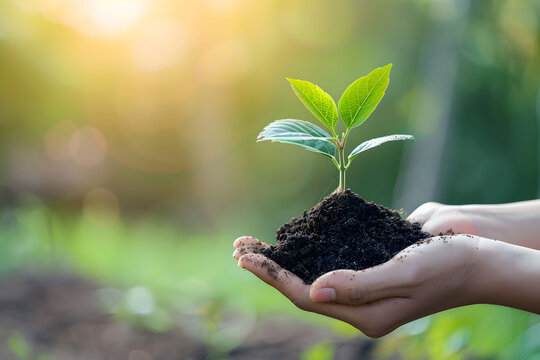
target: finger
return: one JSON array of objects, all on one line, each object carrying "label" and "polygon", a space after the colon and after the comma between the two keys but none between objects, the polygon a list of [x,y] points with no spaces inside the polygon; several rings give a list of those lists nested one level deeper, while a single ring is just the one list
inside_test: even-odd
[{"label": "finger", "polygon": [[442,204],[434,202],[429,202],[423,204],[415,210],[407,217],[407,221],[414,223],[418,223],[422,226],[433,214],[435,210],[441,206]]},{"label": "finger", "polygon": [[437,235],[438,234],[454,235],[455,234],[470,234],[474,235],[478,234],[478,228],[468,219],[463,218],[459,213],[454,212],[446,213],[444,217],[438,217],[433,219],[429,219],[422,227],[422,230],[431,234]]},{"label": "finger", "polygon": [[233,242],[233,247],[238,248],[242,246],[253,245],[257,245],[265,247],[269,247],[269,245],[251,236],[242,236],[238,238]]},{"label": "finger", "polygon": [[233,257],[237,260],[243,255],[250,253],[259,253],[268,246],[266,246],[259,244],[255,244],[251,245],[244,245],[236,249],[233,253]]},{"label": "finger", "polygon": [[295,305],[302,310],[314,312],[339,319],[347,322],[351,322],[352,317],[351,307],[338,304],[324,304],[312,302],[309,296],[310,287],[304,283],[302,279],[279,265],[273,261],[260,254],[251,253],[242,256],[238,262],[239,266],[249,271],[271,286],[275,288],[285,296]]},{"label": "finger", "polygon": [[382,299],[392,297],[407,297],[409,293],[408,290],[412,284],[408,284],[404,274],[396,265],[396,261],[390,260],[389,262],[375,267],[359,271],[349,270],[338,270],[327,273],[318,278],[310,287],[310,298],[315,302],[332,302],[347,305],[356,305],[367,304]]},{"label": "finger", "polygon": [[267,284],[275,288],[301,309],[307,310],[311,302],[309,298],[309,285],[306,285],[298,276],[283,268],[272,260],[260,254],[252,253],[241,256],[238,262],[239,266],[251,272]]},{"label": "finger", "polygon": [[238,238],[234,241],[233,246],[237,249],[233,253],[233,257],[237,260],[243,255],[249,253],[255,253],[259,252],[263,249],[269,247],[269,245],[251,236],[243,236]]}]

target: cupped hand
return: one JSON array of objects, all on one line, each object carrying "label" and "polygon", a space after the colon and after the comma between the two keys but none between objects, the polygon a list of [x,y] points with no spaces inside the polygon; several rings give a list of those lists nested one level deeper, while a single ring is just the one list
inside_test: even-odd
[{"label": "cupped hand", "polygon": [[540,199],[515,203],[491,205],[479,205],[475,204],[465,205],[448,205],[432,202],[425,203],[416,209],[407,219],[411,222],[417,222],[422,226],[422,230],[434,235],[441,234],[471,234],[486,238],[500,240],[510,244],[519,245],[533,249],[540,250],[540,240],[538,236],[540,217]]},{"label": "cupped hand", "polygon": [[435,202],[426,202],[410,214],[407,220],[412,223],[418,223],[422,226],[422,230],[434,235],[443,234],[465,234],[480,235],[479,230],[478,217],[467,212],[465,206],[453,205],[447,205]]},{"label": "cupped hand", "polygon": [[318,278],[312,285],[307,285],[297,276],[258,252],[262,248],[269,246],[253,237],[246,236],[237,239],[234,243],[236,249],[233,255],[238,261],[239,266],[251,272],[265,282],[278,290],[300,309],[317,313],[345,321],[371,337],[379,337],[387,334],[403,324],[427,315],[455,307],[475,303],[477,299],[478,257],[479,249],[491,240],[468,235],[456,235],[454,236],[437,236],[403,250],[386,263],[362,271],[346,270],[338,270],[327,273]]}]

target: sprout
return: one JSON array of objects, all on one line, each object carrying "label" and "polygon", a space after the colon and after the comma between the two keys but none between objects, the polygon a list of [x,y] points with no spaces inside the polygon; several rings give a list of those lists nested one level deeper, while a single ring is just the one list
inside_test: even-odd
[{"label": "sprout", "polygon": [[[258,136],[257,141],[263,141],[268,140],[301,146],[311,151],[320,153],[329,157],[337,168],[339,172],[339,185],[338,189],[345,190],[345,174],[353,159],[360,153],[390,141],[414,139],[412,135],[404,135],[396,134],[372,139],[359,144],[345,159],[345,145],[351,129],[360,125],[371,115],[383,97],[389,82],[389,75],[392,63],[383,67],[375,69],[367,75],[356,80],[343,93],[337,107],[332,97],[316,85],[306,81],[287,78],[297,96],[316,118],[329,129],[331,134],[310,122],[292,119],[284,119],[275,121],[266,126]],[[345,132],[338,136],[335,129],[340,117],[346,127]]]}]

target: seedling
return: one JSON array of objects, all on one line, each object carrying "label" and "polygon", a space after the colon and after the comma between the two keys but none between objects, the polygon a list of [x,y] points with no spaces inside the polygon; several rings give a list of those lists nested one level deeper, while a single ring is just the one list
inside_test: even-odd
[{"label": "seedling", "polygon": [[[383,67],[375,69],[367,75],[356,80],[345,90],[338,103],[337,107],[332,97],[316,85],[308,81],[287,78],[291,85],[294,92],[311,113],[324,125],[330,130],[331,135],[321,128],[309,122],[295,119],[283,119],[275,121],[266,126],[258,136],[257,141],[263,141],[268,140],[301,146],[308,150],[329,156],[339,172],[339,190],[345,190],[346,180],[345,175],[353,159],[362,152],[390,141],[414,139],[411,135],[395,134],[368,140],[358,145],[345,159],[345,145],[351,129],[360,125],[371,115],[383,97],[389,82],[389,75],[392,63]],[[340,117],[345,125],[345,130],[339,137],[335,129]]]}]

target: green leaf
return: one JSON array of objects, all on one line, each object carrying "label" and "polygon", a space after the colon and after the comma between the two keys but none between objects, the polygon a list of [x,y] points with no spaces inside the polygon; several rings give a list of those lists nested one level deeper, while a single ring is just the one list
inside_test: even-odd
[{"label": "green leaf", "polygon": [[375,69],[366,76],[360,78],[355,81],[346,89],[341,98],[338,105],[340,114],[348,129],[362,124],[370,115],[375,109],[383,97],[389,82],[389,75],[392,64],[389,64],[383,67]]},{"label": "green leaf", "polygon": [[390,135],[382,137],[372,139],[364,142],[359,145],[350,153],[348,157],[349,161],[356,157],[359,153],[378,146],[384,143],[391,141],[403,140],[414,139],[414,136],[409,135],[394,134],[396,135]]},{"label": "green leaf", "polygon": [[336,151],[336,146],[331,142],[332,137],[321,128],[309,122],[291,119],[281,119],[273,122],[266,126],[262,132],[258,136],[257,141],[264,141],[269,140],[274,142],[278,142],[297,145],[305,148],[308,150],[323,154],[335,159],[334,155]]},{"label": "green leaf", "polygon": [[336,105],[330,95],[325,92],[318,86],[308,81],[286,78],[291,83],[292,89],[305,106],[309,109],[312,114],[328,128],[334,130],[338,119],[338,115]]}]

